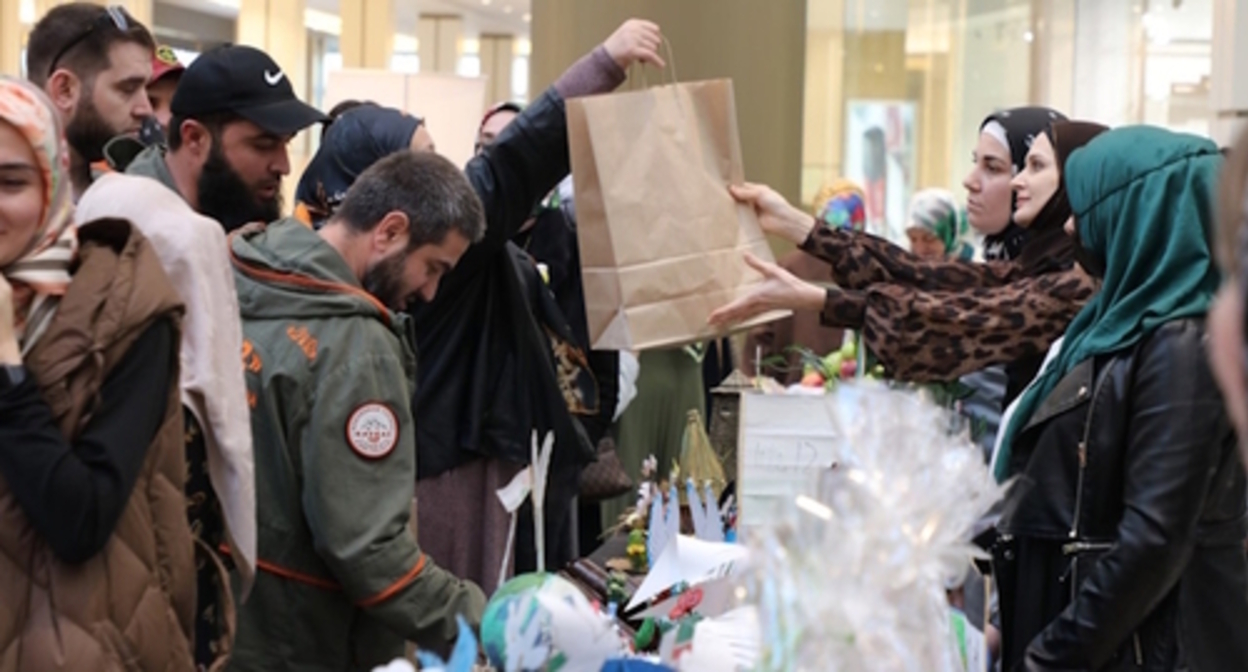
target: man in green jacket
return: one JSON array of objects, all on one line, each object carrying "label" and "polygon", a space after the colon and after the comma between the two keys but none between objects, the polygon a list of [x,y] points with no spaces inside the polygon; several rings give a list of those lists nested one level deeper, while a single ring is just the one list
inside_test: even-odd
[{"label": "man in green jacket", "polygon": [[456,636],[456,615],[478,624],[486,600],[480,589],[443,571],[421,552],[408,525],[416,480],[415,436],[410,404],[415,365],[407,318],[392,312],[416,297],[432,300],[440,279],[484,232],[483,206],[461,171],[441,156],[404,152],[387,157],[360,176],[334,217],[318,232],[293,219],[241,228],[230,242],[245,337],[243,352],[255,445],[260,570],[250,597],[240,608],[236,648],[230,669],[276,671],[369,670],[403,655],[405,639],[434,650],[447,648]]}]

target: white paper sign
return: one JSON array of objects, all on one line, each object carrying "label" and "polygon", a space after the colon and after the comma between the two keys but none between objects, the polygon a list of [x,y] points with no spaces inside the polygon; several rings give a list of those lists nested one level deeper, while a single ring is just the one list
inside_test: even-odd
[{"label": "white paper sign", "polygon": [[817,396],[750,393],[742,394],[738,461],[737,497],[739,502],[738,533],[745,537],[749,530],[774,521],[782,509],[798,495],[811,493],[820,473],[834,466],[840,454],[845,414],[858,405],[860,394],[856,387],[845,385],[832,394]]}]

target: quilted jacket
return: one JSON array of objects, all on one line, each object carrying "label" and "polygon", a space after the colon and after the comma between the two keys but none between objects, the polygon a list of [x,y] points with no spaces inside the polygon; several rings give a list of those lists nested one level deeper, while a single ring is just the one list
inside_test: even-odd
[{"label": "quilted jacket", "polygon": [[[186,516],[182,410],[176,373],[169,382],[164,418],[150,447],[127,505],[104,549],[84,562],[71,564],[58,559],[32,526],[7,484],[0,478],[0,672],[97,671],[189,672],[193,667],[190,645],[195,593],[192,539]],[[63,434],[72,441],[89,419],[105,379],[141,334],[157,320],[169,319],[177,328],[183,308],[148,243],[127,221],[103,219],[79,229],[80,259],[73,280],[48,330],[25,360]]]}]

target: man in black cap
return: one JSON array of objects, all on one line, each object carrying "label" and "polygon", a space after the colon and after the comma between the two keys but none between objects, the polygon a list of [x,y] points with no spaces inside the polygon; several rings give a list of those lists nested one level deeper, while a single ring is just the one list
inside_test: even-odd
[{"label": "man in black cap", "polygon": [[328,119],[325,115],[298,99],[286,73],[265,53],[249,46],[231,45],[209,50],[194,61],[184,72],[172,101],[172,119],[168,132],[168,148],[152,147],[143,152],[127,169],[127,173],[155,178],[180,194],[197,211],[218,221],[228,232],[254,221],[272,222],[281,216],[281,182],[291,172],[287,146],[297,132]]}]

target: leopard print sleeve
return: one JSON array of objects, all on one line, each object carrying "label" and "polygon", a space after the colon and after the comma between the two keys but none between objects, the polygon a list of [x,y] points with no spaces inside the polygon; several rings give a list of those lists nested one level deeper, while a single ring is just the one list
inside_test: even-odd
[{"label": "leopard print sleeve", "polygon": [[1064,332],[1071,319],[1096,292],[1095,282],[1078,270],[1074,270],[1017,280],[1003,287],[931,292],[894,284],[874,285],[865,290],[853,291],[830,290],[821,318],[825,325],[860,329],[867,348],[885,367],[893,378],[910,382],[948,381],[992,365],[1007,363],[1026,356],[1043,353]]},{"label": "leopard print sleeve", "polygon": [[898,246],[874,235],[817,225],[800,249],[831,264],[833,281],[843,288],[860,290],[879,283],[894,283],[929,291],[965,290],[976,288],[1003,286],[1021,277],[1021,268],[1011,262],[994,262],[980,263],[958,260],[926,261]]}]

